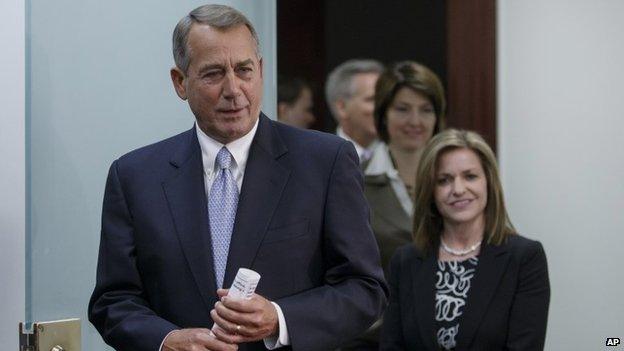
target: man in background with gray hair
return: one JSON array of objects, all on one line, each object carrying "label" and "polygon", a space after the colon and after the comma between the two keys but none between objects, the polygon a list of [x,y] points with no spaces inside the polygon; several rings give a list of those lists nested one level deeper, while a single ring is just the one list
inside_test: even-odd
[{"label": "man in background with gray hair", "polygon": [[338,66],[329,74],[326,86],[326,99],[332,113],[338,125],[337,135],[353,143],[360,159],[361,166],[363,170],[379,143],[373,115],[374,105],[375,83],[385,67],[376,60],[353,59],[345,62]]},{"label": "man in background with gray hair", "polygon": [[[177,95],[188,104],[195,117],[195,126],[186,132],[129,153],[112,162],[104,195],[100,248],[96,284],[89,305],[89,318],[107,343],[117,350],[147,351],[236,350],[296,349],[305,351],[334,349],[362,332],[381,315],[387,300],[387,289],[380,264],[379,253],[368,221],[369,213],[355,150],[349,142],[328,134],[308,131],[273,122],[260,111],[263,75],[258,36],[248,19],[234,8],[220,5],[206,5],[193,10],[176,25],[173,37],[174,68],[169,72]],[[262,276],[251,299],[236,299],[226,296],[239,268],[250,268]]]}]

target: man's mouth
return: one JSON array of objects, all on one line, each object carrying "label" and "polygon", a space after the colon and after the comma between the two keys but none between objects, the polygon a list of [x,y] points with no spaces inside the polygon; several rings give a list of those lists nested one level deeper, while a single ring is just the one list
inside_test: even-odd
[{"label": "man's mouth", "polygon": [[234,108],[218,109],[219,112],[223,114],[230,115],[234,115],[239,113],[244,110],[244,107],[240,107],[242,108]]}]

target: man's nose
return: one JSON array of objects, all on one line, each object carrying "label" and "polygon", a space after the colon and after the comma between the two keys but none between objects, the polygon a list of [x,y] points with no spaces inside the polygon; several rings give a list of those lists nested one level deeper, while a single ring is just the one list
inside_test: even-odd
[{"label": "man's nose", "polygon": [[223,96],[228,99],[232,99],[235,98],[241,94],[240,84],[239,80],[233,72],[227,73],[224,79],[223,90]]}]

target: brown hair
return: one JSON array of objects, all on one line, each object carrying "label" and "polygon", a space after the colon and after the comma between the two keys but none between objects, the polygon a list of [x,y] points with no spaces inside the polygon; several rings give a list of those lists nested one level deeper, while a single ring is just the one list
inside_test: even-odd
[{"label": "brown hair", "polygon": [[389,137],[387,129],[387,118],[386,114],[389,107],[398,91],[403,87],[407,87],[417,92],[422,94],[430,100],[433,105],[436,117],[436,121],[433,133],[435,135],[444,129],[445,125],[446,102],[442,83],[436,74],[424,65],[413,61],[402,61],[394,64],[383,72],[376,83],[375,94],[375,108],[374,112],[376,128],[380,137],[383,141],[388,142]]}]

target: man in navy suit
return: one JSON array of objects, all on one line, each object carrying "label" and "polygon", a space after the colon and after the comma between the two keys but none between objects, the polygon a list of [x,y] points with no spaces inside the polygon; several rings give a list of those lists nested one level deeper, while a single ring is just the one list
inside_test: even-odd
[{"label": "man in navy suit", "polygon": [[[351,144],[335,136],[293,128],[271,121],[259,111],[262,92],[262,65],[257,34],[249,21],[239,12],[227,6],[209,5],[197,8],[177,24],[173,37],[175,65],[170,74],[178,96],[187,101],[197,121],[193,129],[122,156],[110,168],[104,196],[101,239],[96,285],[89,304],[89,318],[108,344],[119,350],[147,351],[194,350],[261,350],[281,347],[297,350],[329,350],[358,335],[379,317],[387,301],[387,289],[379,263],[379,255],[368,221],[368,209],[363,194],[357,154]],[[249,300],[235,300],[225,297],[239,267],[254,269],[262,276],[255,295]],[[209,330],[215,322],[220,328]]]}]

